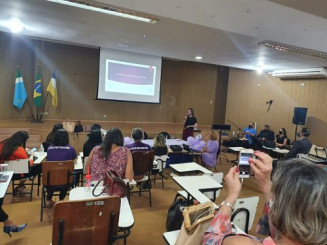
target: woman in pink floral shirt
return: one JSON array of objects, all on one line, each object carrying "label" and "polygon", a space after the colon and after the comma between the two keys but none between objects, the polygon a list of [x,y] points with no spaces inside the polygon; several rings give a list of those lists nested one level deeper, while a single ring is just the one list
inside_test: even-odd
[{"label": "woman in pink floral shirt", "polygon": [[232,245],[252,245],[256,244],[273,245],[327,245],[327,172],[316,165],[307,162],[298,158],[293,160],[280,162],[278,167],[273,175],[272,182],[270,179],[272,168],[272,160],[267,154],[260,152],[255,152],[257,159],[250,159],[249,163],[258,183],[259,187],[264,194],[267,201],[264,210],[264,215],[259,224],[258,232],[263,233],[269,231],[270,236],[261,241],[257,238],[246,235],[233,234],[231,221],[230,221],[233,208],[241,190],[241,184],[239,180],[239,172],[237,167],[233,167],[225,177],[225,185],[228,192],[228,196],[221,204],[218,212],[207,229],[203,239],[202,244]]},{"label": "woman in pink floral shirt", "polygon": [[94,147],[90,154],[86,165],[86,169],[90,167],[92,178],[92,180],[99,180],[104,178],[106,171],[115,171],[122,178],[132,180],[134,175],[133,171],[133,167],[132,156],[130,150],[123,146],[124,140],[122,133],[119,128],[113,128],[109,129],[101,145]]}]

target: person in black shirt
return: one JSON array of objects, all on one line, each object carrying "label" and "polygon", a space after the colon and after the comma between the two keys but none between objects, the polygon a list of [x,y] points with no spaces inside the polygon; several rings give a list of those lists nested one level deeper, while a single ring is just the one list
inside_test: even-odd
[{"label": "person in black shirt", "polygon": [[81,123],[81,121],[77,121],[77,122],[74,128],[74,133],[84,132],[82,131],[84,131],[83,127]]},{"label": "person in black shirt", "polygon": [[63,129],[63,124],[61,123],[56,123],[53,127],[52,131],[49,133],[46,139],[46,142],[52,143],[53,144],[55,140],[55,134],[59,129]]},{"label": "person in black shirt", "polygon": [[166,145],[165,135],[159,134],[155,136],[154,141],[154,155],[156,156],[167,155],[168,153],[168,149]]},{"label": "person in black shirt", "polygon": [[276,147],[281,148],[288,148],[290,143],[290,141],[287,136],[287,133],[285,128],[282,128],[279,130],[279,134],[276,135],[276,141],[275,139]]},{"label": "person in black shirt", "polygon": [[270,126],[266,124],[264,127],[264,129],[259,133],[258,137],[261,142],[268,141],[274,141],[275,138],[274,133],[274,132],[270,130]]},{"label": "person in black shirt", "polygon": [[83,150],[83,157],[88,157],[90,153],[94,147],[100,145],[102,142],[101,131],[99,129],[95,129],[93,130],[92,130],[87,141],[84,143]]},{"label": "person in black shirt", "polygon": [[309,128],[305,127],[299,132],[298,131],[298,136],[300,139],[293,143],[291,148],[289,152],[285,155],[283,159],[290,158],[296,158],[299,153],[304,154],[308,154],[312,146],[312,144],[308,138],[310,136],[311,132]]},{"label": "person in black shirt", "polygon": [[190,136],[193,136],[193,131],[197,126],[197,120],[194,114],[194,112],[193,108],[189,108],[187,111],[187,115],[184,118],[184,125],[183,136],[183,140],[188,140],[186,139]]}]

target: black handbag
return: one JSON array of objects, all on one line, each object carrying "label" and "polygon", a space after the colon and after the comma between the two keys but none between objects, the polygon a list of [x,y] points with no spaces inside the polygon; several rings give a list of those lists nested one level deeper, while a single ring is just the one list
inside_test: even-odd
[{"label": "black handbag", "polygon": [[181,229],[182,224],[184,220],[183,214],[182,213],[182,209],[185,207],[189,206],[190,202],[182,198],[177,198],[170,207],[168,211],[166,225],[166,230],[168,231],[172,231]]}]

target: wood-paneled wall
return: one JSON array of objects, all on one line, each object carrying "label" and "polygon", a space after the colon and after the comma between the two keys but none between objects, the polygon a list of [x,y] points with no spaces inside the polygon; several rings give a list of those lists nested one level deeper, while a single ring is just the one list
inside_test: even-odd
[{"label": "wood-paneled wall", "polygon": [[[42,76],[44,94],[53,70],[57,68],[57,82],[59,103],[57,108],[51,107],[51,97],[47,102],[45,111],[49,114],[44,116],[44,119],[71,120],[85,120],[149,122],[162,122],[181,123],[188,107],[193,107],[200,125],[210,125],[214,122],[224,121],[225,113],[226,96],[216,96],[220,94],[227,94],[228,73],[229,69],[218,66],[192,62],[187,62],[163,59],[162,66],[161,91],[161,104],[150,104],[95,100],[98,80],[99,64],[99,49],[83,47],[32,39],[0,32],[0,89],[0,96],[2,100],[0,107],[0,119],[32,119],[27,102],[22,110],[15,109],[12,104],[14,90],[15,68],[18,64],[23,75],[25,84],[30,101],[32,102],[33,87],[37,65],[39,64]],[[31,106],[36,114],[35,105]]]},{"label": "wood-paneled wall", "polygon": [[[294,111],[294,107],[307,107],[308,109],[306,125],[312,130],[311,140],[314,144],[327,146],[327,104],[326,100],[327,92],[327,79],[319,80],[304,80],[284,81],[267,74],[260,75],[255,72],[236,69],[230,69],[226,113],[226,124],[228,119],[232,121],[240,127],[244,128],[250,120],[256,122],[258,131],[262,129],[265,124],[270,124],[271,128],[277,133],[280,127],[286,128],[289,137],[294,140],[295,126],[292,122]],[[266,102],[270,100],[274,100],[269,111]],[[233,130],[238,130],[234,126]]]}]

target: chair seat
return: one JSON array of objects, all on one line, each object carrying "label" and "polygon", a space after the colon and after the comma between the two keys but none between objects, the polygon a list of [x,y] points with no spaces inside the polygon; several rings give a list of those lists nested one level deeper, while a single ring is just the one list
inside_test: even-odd
[{"label": "chair seat", "polygon": [[138,183],[139,182],[143,182],[148,180],[149,179],[148,176],[144,176],[143,178],[139,180],[134,180]]}]

